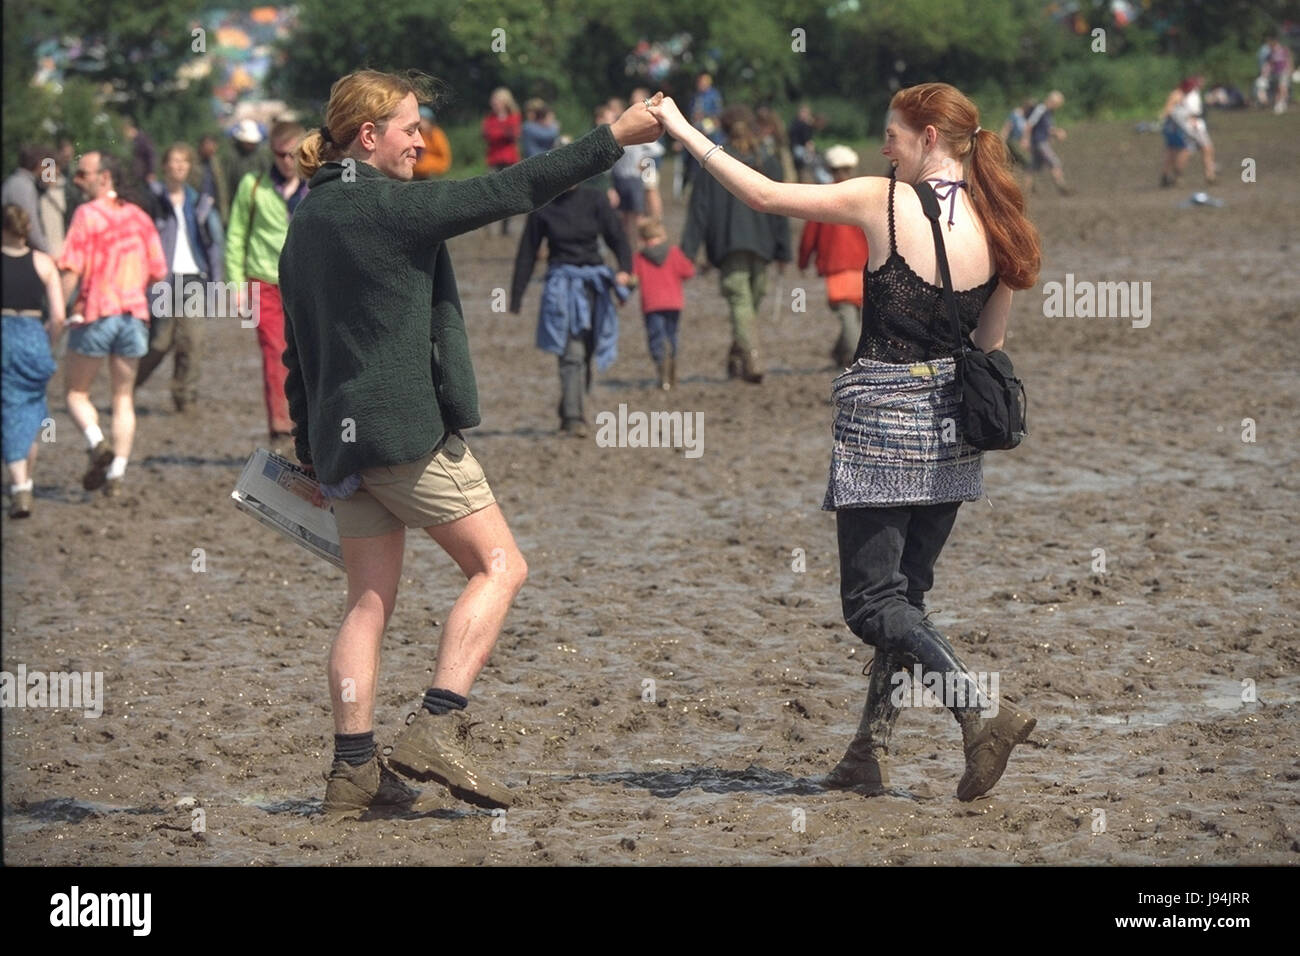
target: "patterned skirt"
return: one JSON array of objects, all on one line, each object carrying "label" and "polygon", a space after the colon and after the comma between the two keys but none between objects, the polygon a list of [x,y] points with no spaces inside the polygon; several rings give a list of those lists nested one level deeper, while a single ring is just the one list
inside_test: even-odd
[{"label": "patterned skirt", "polygon": [[903,366],[863,358],[835,379],[831,390],[836,411],[833,427],[834,443],[824,510],[853,507],[973,501],[983,497],[982,453],[963,441],[957,421],[961,398],[957,386],[952,358]]},{"label": "patterned skirt", "polygon": [[0,358],[0,405],[2,409],[2,444],[4,463],[9,464],[26,458],[48,414],[46,399],[46,385],[57,370],[47,335],[40,318],[31,316],[4,315],[0,335],[2,354]]}]

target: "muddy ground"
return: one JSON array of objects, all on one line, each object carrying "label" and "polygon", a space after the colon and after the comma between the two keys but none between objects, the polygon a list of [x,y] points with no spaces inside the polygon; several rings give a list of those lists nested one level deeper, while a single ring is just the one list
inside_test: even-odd
[{"label": "muddy ground", "polygon": [[[624,309],[619,362],[598,380],[589,408],[703,412],[703,455],[692,460],[676,449],[608,448],[555,436],[556,360],[532,347],[536,285],[520,318],[490,311],[492,289],[507,285],[514,243],[482,232],[452,242],[480,385],[483,426],[469,434],[532,570],[472,700],[479,753],[522,799],[503,819],[459,804],[433,786],[409,815],[331,826],[318,813],[332,740],[323,664],[344,600],[343,574],[237,513],[228,494],[265,427],[255,334],[226,319],[210,323],[200,411],[188,418],[172,412],[163,368],[141,392],[138,439],[124,496],[112,500],[80,491],[85,447],[52,385],[56,438],[38,462],[34,517],[3,523],[3,657],[5,670],[103,671],[106,703],[98,720],[56,708],[3,711],[4,858],[12,864],[709,864],[1292,863],[1300,861],[1297,570],[1300,327],[1294,273],[1300,237],[1294,158],[1300,114],[1212,116],[1222,162],[1221,208],[1177,208],[1202,181],[1198,171],[1175,191],[1156,188],[1161,141],[1122,123],[1074,127],[1061,152],[1077,195],[1031,197],[1046,254],[1039,288],[1017,296],[1007,347],[1029,388],[1031,437],[1019,449],[986,457],[987,500],[962,507],[930,603],[973,669],[999,672],[1001,689],[1037,714],[1038,727],[990,795],[968,805],[954,799],[962,764],[959,729],[945,711],[909,708],[894,733],[893,791],[873,798],[818,787],[856,727],[870,654],[841,621],[833,514],[820,511],[830,449],[831,320],[818,279],[789,273],[773,287],[808,289],[808,314],[763,312],[760,335],[771,373],[761,388],[725,381],[729,334],[715,273],[690,282],[683,323],[680,391],[656,393],[638,310]],[[430,676],[439,626],[462,584],[455,566],[424,536],[410,533],[402,593],[386,639],[376,733],[387,744]],[[1151,325],[1135,329],[1127,318],[1044,318],[1042,282],[1075,280],[1151,282]],[[1255,159],[1257,183],[1241,182],[1241,159]],[[670,234],[679,235],[683,207],[669,203]],[[195,572],[193,548],[205,548],[206,571]]]}]

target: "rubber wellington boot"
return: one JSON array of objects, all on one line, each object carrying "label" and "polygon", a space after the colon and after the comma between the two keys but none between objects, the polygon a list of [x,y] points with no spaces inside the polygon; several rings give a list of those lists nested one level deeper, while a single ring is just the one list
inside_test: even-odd
[{"label": "rubber wellington boot", "polygon": [[[953,698],[945,702],[962,729],[966,767],[957,789],[957,798],[964,802],[988,793],[1004,773],[1012,748],[1026,740],[1036,724],[1036,719],[1003,699],[994,702],[990,700],[942,634],[927,620],[922,620],[903,636],[891,650],[907,669],[919,663],[925,672],[945,674],[944,691],[953,690]],[[956,676],[950,685],[947,676],[951,673]]]},{"label": "rubber wellington boot", "polygon": [[867,698],[856,734],[844,755],[823,781],[824,786],[834,789],[866,788],[869,792],[878,792],[888,787],[889,781],[886,768],[881,758],[888,754],[888,742],[899,712],[893,701],[894,682],[892,677],[902,669],[888,654],[878,651],[870,664]]},{"label": "rubber wellington boot", "polygon": [[676,379],[675,358],[670,355],[666,355],[661,366],[660,387],[666,391],[671,390],[676,385]]},{"label": "rubber wellington boot", "polygon": [[761,384],[764,378],[764,374],[757,349],[752,348],[742,353],[742,376],[745,381],[752,384]]},{"label": "rubber wellington boot", "polygon": [[727,375],[729,379],[741,378],[744,374],[745,368],[744,358],[745,354],[743,349],[737,344],[733,343],[727,358]]}]

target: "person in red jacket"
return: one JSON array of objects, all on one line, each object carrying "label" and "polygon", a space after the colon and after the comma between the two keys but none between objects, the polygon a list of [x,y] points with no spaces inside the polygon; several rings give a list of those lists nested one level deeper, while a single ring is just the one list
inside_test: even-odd
[{"label": "person in red jacket", "polygon": [[[503,86],[492,91],[489,102],[491,112],[482,120],[481,131],[487,148],[486,159],[487,164],[495,173],[521,161],[518,146],[522,129],[522,120],[519,108],[510,91]],[[501,219],[501,235],[508,237],[510,217]]]},{"label": "person in red jacket", "polygon": [[678,347],[678,329],[680,314],[684,302],[683,281],[695,275],[695,267],[676,245],[669,245],[664,227],[659,219],[643,219],[639,225],[640,249],[634,258],[633,270],[640,286],[649,350],[657,369],[660,389],[669,390],[676,386],[676,358]]},{"label": "person in red jacket", "polygon": [[[802,273],[815,253],[818,273],[825,278],[828,300],[832,312],[839,317],[841,328],[839,337],[831,352],[831,357],[840,368],[848,367],[852,362],[861,332],[861,316],[863,301],[863,273],[868,260],[868,243],[864,231],[857,226],[807,221],[803,230],[799,247],[798,266]],[[858,163],[858,156],[851,148],[837,144],[826,152],[826,161],[836,183],[852,178]]]}]

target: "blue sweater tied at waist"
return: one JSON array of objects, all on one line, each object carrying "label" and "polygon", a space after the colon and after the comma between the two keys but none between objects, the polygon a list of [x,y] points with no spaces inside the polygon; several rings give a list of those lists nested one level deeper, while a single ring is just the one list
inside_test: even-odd
[{"label": "blue sweater tied at waist", "polygon": [[[607,266],[556,264],[548,269],[541,299],[536,342],[538,348],[557,355],[563,355],[570,335],[582,335],[594,329],[594,356],[597,369],[603,372],[617,358],[618,321],[617,310],[609,295],[611,289],[622,303],[629,297],[630,290],[616,284],[614,272]],[[590,293],[595,290],[595,308],[593,313]]]}]

